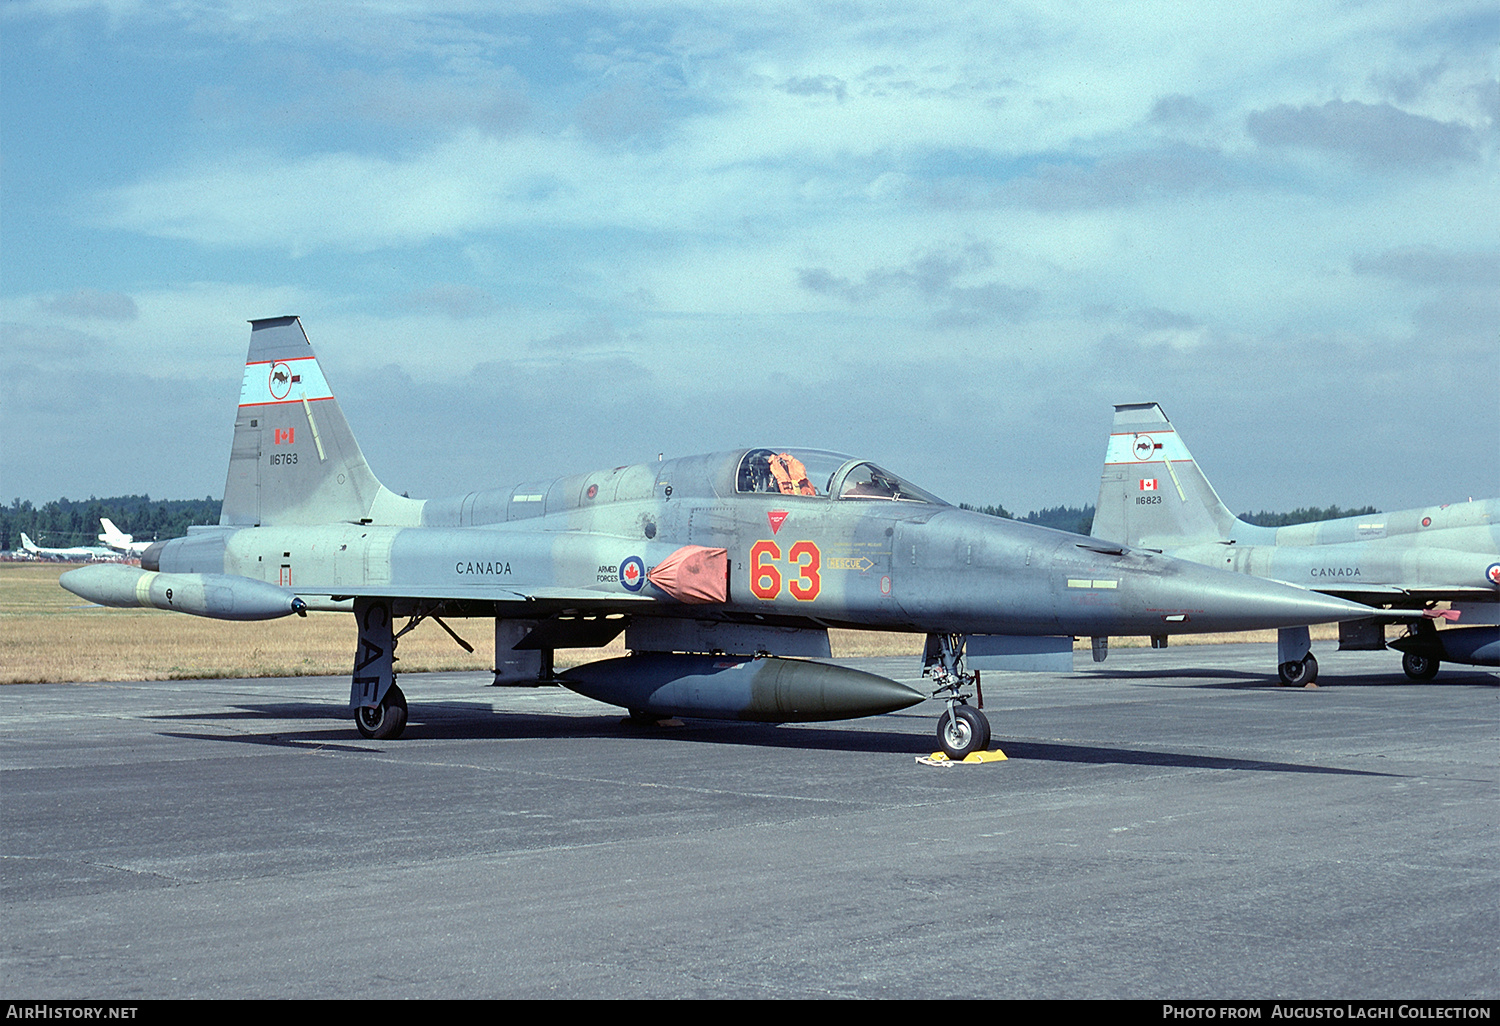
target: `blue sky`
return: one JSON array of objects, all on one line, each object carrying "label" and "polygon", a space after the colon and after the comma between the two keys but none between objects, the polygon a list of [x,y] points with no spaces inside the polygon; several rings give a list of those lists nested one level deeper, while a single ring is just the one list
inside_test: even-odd
[{"label": "blue sky", "polygon": [[392,488],[421,497],[739,445],[799,443],[869,456],[951,500],[1031,508],[1093,502],[1113,402],[1160,400],[1228,504],[1237,510],[1335,504],[1396,508],[1500,494],[1500,179],[1497,175],[1499,13],[1492,2],[1187,4],[737,3],[101,3],[13,0],[0,7],[0,391],[0,498],[221,495],[249,318],[300,314],[375,472]]}]

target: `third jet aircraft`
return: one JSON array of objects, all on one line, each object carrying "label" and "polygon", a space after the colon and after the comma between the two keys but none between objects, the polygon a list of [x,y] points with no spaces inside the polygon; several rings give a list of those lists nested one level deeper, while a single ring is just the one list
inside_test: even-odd
[{"label": "third jet aircraft", "polygon": [[[1254,526],[1239,519],[1222,503],[1158,403],[1116,404],[1091,535],[1227,570],[1287,582],[1385,610],[1340,623],[1340,649],[1385,649],[1384,626],[1392,622],[1410,625],[1407,633],[1390,644],[1403,652],[1404,671],[1413,679],[1431,679],[1442,661],[1500,666],[1500,500],[1490,499],[1275,528]],[[1282,628],[1278,648],[1279,675],[1284,684],[1310,684],[1318,674],[1305,626]],[[1457,621],[1459,626],[1436,630],[1434,619]],[[1414,610],[1430,610],[1430,616],[1412,615]],[[1440,602],[1452,607],[1441,611],[1432,608]]]}]

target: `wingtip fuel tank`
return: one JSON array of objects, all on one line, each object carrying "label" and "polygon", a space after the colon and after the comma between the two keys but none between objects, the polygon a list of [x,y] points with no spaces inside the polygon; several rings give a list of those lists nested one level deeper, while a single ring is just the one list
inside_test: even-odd
[{"label": "wingtip fuel tank", "polygon": [[73,594],[101,605],[126,608],[147,607],[219,619],[244,621],[274,619],[305,610],[305,604],[289,591],[269,583],[235,575],[219,574],[157,573],[122,564],[98,564],[69,571],[60,576],[59,584]]}]

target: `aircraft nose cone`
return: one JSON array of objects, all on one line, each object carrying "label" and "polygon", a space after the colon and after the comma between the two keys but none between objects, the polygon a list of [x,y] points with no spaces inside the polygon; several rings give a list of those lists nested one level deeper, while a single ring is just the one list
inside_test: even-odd
[{"label": "aircraft nose cone", "polygon": [[1179,566],[1175,581],[1164,592],[1178,599],[1179,609],[1164,608],[1160,610],[1163,623],[1169,630],[1174,623],[1187,631],[1207,632],[1254,630],[1298,626],[1368,617],[1374,612],[1370,607],[1296,586],[1251,576],[1208,568]]}]

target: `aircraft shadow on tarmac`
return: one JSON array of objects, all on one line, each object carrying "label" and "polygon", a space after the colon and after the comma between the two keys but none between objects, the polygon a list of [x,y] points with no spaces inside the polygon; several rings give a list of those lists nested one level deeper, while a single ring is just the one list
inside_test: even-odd
[{"label": "aircraft shadow on tarmac", "polygon": [[1079,745],[1012,741],[1003,743],[1004,750],[1011,759],[1097,764],[1110,764],[1171,767],[1201,769],[1241,770],[1385,777],[1400,776],[1400,774],[1261,760]]},{"label": "aircraft shadow on tarmac", "polygon": [[[1283,688],[1274,678],[1262,673],[1219,668],[1181,668],[1177,669],[1110,670],[1091,670],[1077,671],[1077,676],[1095,680],[1130,681],[1171,681],[1184,678],[1207,679],[1189,686],[1199,688],[1246,690]],[[1371,674],[1339,676],[1326,673],[1318,678],[1316,688],[1384,687],[1426,688],[1452,686],[1475,686],[1500,687],[1500,675],[1478,671],[1454,671],[1430,681],[1413,681],[1399,672],[1393,674]],[[1295,691],[1304,689],[1293,687],[1285,690]]]},{"label": "aircraft shadow on tarmac", "polygon": [[166,721],[179,720],[201,721],[205,720],[226,721],[280,719],[327,719],[339,721],[347,734],[348,714],[346,706],[315,702],[268,702],[263,704],[241,705],[234,710],[211,713],[196,712],[173,714],[158,714],[151,719]]},{"label": "aircraft shadow on tarmac", "polygon": [[255,721],[337,720],[339,725],[309,729],[294,727],[264,733],[209,734],[166,730],[166,737],[297,747],[337,747],[351,751],[395,751],[415,740],[657,740],[797,749],[879,753],[930,754],[936,741],[927,729],[909,731],[830,729],[802,723],[789,730],[777,724],[689,719],[679,725],[630,725],[621,712],[610,711],[602,715],[554,714],[498,711],[486,704],[460,701],[427,701],[416,707],[400,740],[382,742],[357,740],[347,725],[345,706],[306,703],[241,704],[223,712],[170,714],[153,719],[233,723],[240,727]]},{"label": "aircraft shadow on tarmac", "polygon": [[1268,687],[1274,685],[1274,679],[1269,679],[1263,672],[1243,671],[1220,668],[1190,668],[1129,670],[1125,669],[1098,669],[1075,671],[1075,676],[1086,679],[1097,680],[1127,681],[1138,680],[1142,681],[1216,678],[1223,682],[1212,682],[1194,685],[1200,687]]},{"label": "aircraft shadow on tarmac", "polygon": [[281,747],[305,750],[332,750],[352,753],[361,752],[376,752],[380,750],[359,745],[334,743],[325,736],[304,733],[294,736],[279,733],[266,735],[229,735],[196,733],[180,731],[163,731],[161,736],[183,740],[228,742],[273,747]]},{"label": "aircraft shadow on tarmac", "polygon": [[[773,724],[690,720],[681,726],[633,726],[615,714],[601,716],[500,712],[483,704],[467,702],[423,703],[421,716],[412,718],[402,739],[394,742],[354,742],[350,738],[341,707],[294,703],[239,706],[236,711],[219,714],[161,718],[234,721],[325,718],[341,720],[338,728],[277,730],[263,734],[211,734],[183,731],[163,731],[165,737],[281,747],[375,753],[398,752],[403,745],[422,740],[631,740],[875,754],[926,755],[935,749],[935,740],[926,730],[834,729],[813,725],[782,726]],[[1041,762],[1374,776],[1400,776],[1395,774],[1305,764],[1079,744],[996,739],[994,744],[1014,760]]]}]

